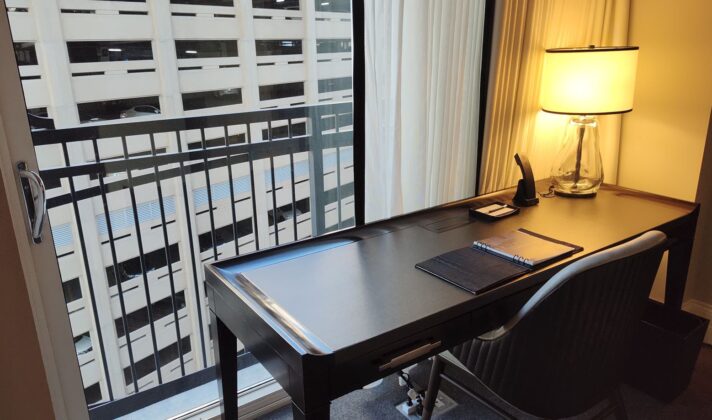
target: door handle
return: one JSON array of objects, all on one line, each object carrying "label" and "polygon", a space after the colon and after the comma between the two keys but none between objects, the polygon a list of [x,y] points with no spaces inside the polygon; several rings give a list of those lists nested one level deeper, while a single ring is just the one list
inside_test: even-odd
[{"label": "door handle", "polygon": [[25,200],[25,204],[33,242],[37,244],[41,243],[41,239],[42,231],[46,214],[46,197],[44,184],[40,176],[35,172],[28,169],[25,162],[18,162],[17,167]]}]

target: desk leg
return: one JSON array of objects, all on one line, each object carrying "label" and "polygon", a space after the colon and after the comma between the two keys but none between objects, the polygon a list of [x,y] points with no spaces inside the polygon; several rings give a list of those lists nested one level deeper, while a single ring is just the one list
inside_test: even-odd
[{"label": "desk leg", "polygon": [[665,291],[665,305],[679,309],[682,307],[683,300],[688,273],[693,243],[693,239],[683,238],[669,249]]},{"label": "desk leg", "polygon": [[330,403],[327,401],[326,405],[322,406],[318,409],[312,410],[305,414],[295,403],[292,403],[292,407],[293,417],[294,420],[328,420],[330,417]]},{"label": "desk leg", "polygon": [[217,318],[214,312],[210,309],[212,338],[214,339],[214,349],[215,365],[221,401],[221,405],[222,419],[229,420],[238,419],[237,404],[237,347],[236,338],[224,323]]}]

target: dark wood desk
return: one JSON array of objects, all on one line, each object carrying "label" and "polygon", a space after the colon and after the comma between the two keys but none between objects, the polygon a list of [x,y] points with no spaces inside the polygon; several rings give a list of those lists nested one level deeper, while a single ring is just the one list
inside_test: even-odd
[{"label": "dark wood desk", "polygon": [[[237,378],[236,337],[251,351],[292,398],[295,418],[328,418],[330,401],[380,378],[499,326],[512,316],[543,282],[572,261],[627,240],[651,229],[660,229],[670,236],[666,304],[681,306],[698,211],[695,204],[605,185],[594,199],[543,198],[538,206],[522,209],[519,215],[492,223],[469,219],[467,207],[496,199],[506,201],[514,197],[512,189],[290,245],[275,250],[230,259],[205,266],[216,358],[225,418],[237,418]],[[470,245],[473,241],[522,227],[585,247],[583,252],[528,274],[478,297],[414,268],[416,263],[450,250]]]}]

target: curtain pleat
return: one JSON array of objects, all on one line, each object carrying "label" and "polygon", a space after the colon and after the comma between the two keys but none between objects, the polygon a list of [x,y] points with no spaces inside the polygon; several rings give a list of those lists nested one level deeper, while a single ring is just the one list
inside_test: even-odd
[{"label": "curtain pleat", "polygon": [[418,0],[370,1],[365,2],[366,87],[366,221],[372,221],[475,195],[476,189],[478,129],[479,125],[479,87],[485,2],[481,0],[458,0],[438,1]]},{"label": "curtain pleat", "polygon": [[[501,26],[497,48],[498,52],[489,94],[491,98],[485,129],[480,184],[480,192],[484,193],[494,191],[514,185],[520,175],[512,156],[518,152],[528,155],[537,179],[548,177],[554,157],[560,148],[566,116],[544,113],[539,106],[539,88],[545,49],[562,47],[627,45],[629,0],[506,0],[501,3]],[[617,182],[617,167],[620,136],[620,115],[599,116],[601,149],[604,166],[605,182],[613,183]]]}]

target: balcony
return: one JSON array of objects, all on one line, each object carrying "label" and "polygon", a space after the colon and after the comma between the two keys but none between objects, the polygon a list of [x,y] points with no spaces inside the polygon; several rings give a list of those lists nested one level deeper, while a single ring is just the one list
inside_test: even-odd
[{"label": "balcony", "polygon": [[82,373],[85,385],[101,388],[101,399],[89,409],[96,416],[154,403],[161,393],[142,393],[156,386],[176,388],[174,393],[214,380],[212,350],[202,268],[204,262],[250,253],[354,225],[354,196],[352,103],[340,103],[217,115],[83,126],[56,130],[35,130],[32,134],[37,154],[59,154],[52,167],[41,167],[40,174],[49,187],[47,204],[58,261],[63,278],[81,285],[68,302],[72,327],[86,350],[77,356],[84,362]]}]

